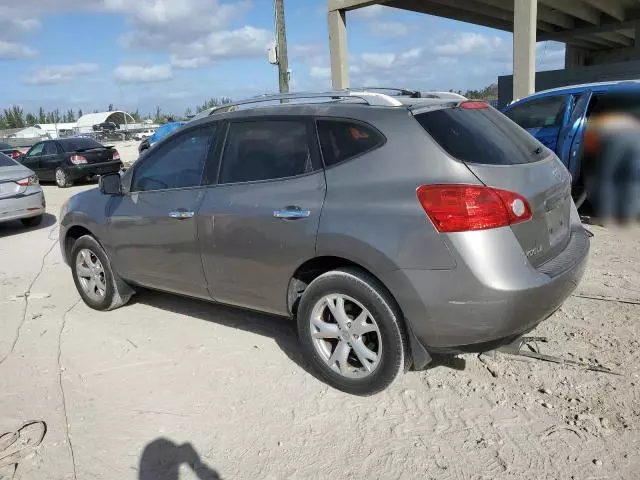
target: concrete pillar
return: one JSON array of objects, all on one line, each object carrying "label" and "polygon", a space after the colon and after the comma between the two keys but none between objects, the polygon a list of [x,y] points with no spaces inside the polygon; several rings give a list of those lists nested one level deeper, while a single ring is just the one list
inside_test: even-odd
[{"label": "concrete pillar", "polygon": [[536,38],[537,18],[537,0],[514,0],[514,23],[513,46],[514,71],[513,80],[514,81],[513,90],[514,98],[517,99],[527,96],[535,91]]},{"label": "concrete pillar", "polygon": [[634,29],[634,48],[632,54],[632,58],[635,60],[640,60],[640,22],[636,22]]},{"label": "concrete pillar", "polygon": [[329,12],[328,17],[332,80],[332,86],[335,91],[349,87],[349,72],[347,46],[346,12],[342,10],[334,10]]}]

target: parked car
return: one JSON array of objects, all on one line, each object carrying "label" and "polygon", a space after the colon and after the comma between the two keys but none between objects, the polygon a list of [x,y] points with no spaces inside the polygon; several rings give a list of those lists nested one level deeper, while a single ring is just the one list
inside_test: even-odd
[{"label": "parked car", "polygon": [[0,153],[0,223],[12,220],[19,220],[27,227],[40,225],[46,208],[45,198],[37,176],[34,172],[4,154]]},{"label": "parked car", "polygon": [[151,136],[155,133],[155,129],[149,129],[139,132],[137,132],[133,135],[136,140],[143,140]]},{"label": "parked car", "polygon": [[143,140],[139,146],[139,153],[141,154],[150,148],[162,139],[168,135],[172,133],[183,126],[187,122],[180,121],[175,122],[171,122],[161,126],[149,137]]},{"label": "parked car", "polygon": [[122,175],[102,176],[99,188],[73,195],[60,213],[60,245],[80,295],[89,307],[106,311],[126,304],[137,285],[296,319],[300,340],[306,357],[328,383],[350,393],[368,395],[383,389],[408,367],[423,368],[434,353],[486,351],[511,342],[553,314],[580,283],[587,262],[589,240],[571,198],[569,174],[555,154],[487,103],[446,99],[399,99],[373,93],[332,92],[313,96],[326,99],[349,97],[346,102],[292,103],[212,115],[190,123],[161,141]]},{"label": "parked car", "polygon": [[22,156],[22,152],[18,149],[5,142],[0,142],[0,153],[6,155],[15,160],[17,160]]},{"label": "parked car", "polygon": [[105,146],[92,139],[75,137],[55,140],[49,140],[36,143],[21,159],[21,163],[34,171],[42,181],[55,181],[59,188],[65,188],[70,186],[79,179],[90,178],[96,175],[101,175],[118,172],[122,169],[122,163],[118,151],[111,146]]},{"label": "parked car", "polygon": [[586,123],[596,104],[607,93],[619,88],[636,96],[640,91],[640,81],[626,81],[622,82],[606,82],[577,85],[542,91],[512,103],[503,110],[504,114],[531,134],[547,147],[555,152],[563,163],[569,170],[572,176],[574,198],[576,198],[579,207],[585,199],[582,171],[582,150]]}]

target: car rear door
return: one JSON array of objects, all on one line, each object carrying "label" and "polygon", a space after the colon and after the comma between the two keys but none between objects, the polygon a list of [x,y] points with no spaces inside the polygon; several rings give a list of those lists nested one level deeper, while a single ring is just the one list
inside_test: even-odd
[{"label": "car rear door", "polygon": [[325,181],[312,120],[305,117],[263,117],[259,119],[230,121],[222,152],[217,185],[208,188],[198,216],[198,232],[206,278],[213,298],[219,302],[280,314],[287,314],[287,294],[289,281],[297,268],[305,261],[315,256],[316,239],[320,216],[325,196]]},{"label": "car rear door", "polygon": [[206,188],[202,181],[204,168],[208,156],[213,150],[216,137],[216,127],[212,124],[188,129],[148,154],[127,173],[123,181],[127,191],[123,196],[114,197],[109,206],[109,220],[107,240],[117,271],[126,279],[149,287],[206,299],[210,298],[204,276],[197,236],[196,219],[198,208],[204,197]]},{"label": "car rear door", "polygon": [[45,142],[43,152],[40,158],[40,171],[39,175],[41,179],[48,181],[55,180],[55,170],[62,162],[64,154],[63,150],[56,141],[49,141]]},{"label": "car rear door", "polygon": [[574,105],[570,115],[569,120],[560,132],[558,140],[557,154],[562,162],[569,170],[576,179],[579,157],[582,146],[586,124],[586,118],[589,106],[593,97],[593,93],[590,89],[575,98]]},{"label": "car rear door", "polygon": [[484,108],[449,108],[416,114],[416,118],[432,137],[452,156],[463,162],[481,182],[488,186],[517,193],[525,197],[531,209],[532,217],[529,221],[514,224],[510,227],[516,236],[531,265],[535,267],[554,257],[565,248],[569,240],[572,211],[574,207],[571,195],[570,177],[567,170],[558,159],[556,155],[500,113],[488,106]]}]

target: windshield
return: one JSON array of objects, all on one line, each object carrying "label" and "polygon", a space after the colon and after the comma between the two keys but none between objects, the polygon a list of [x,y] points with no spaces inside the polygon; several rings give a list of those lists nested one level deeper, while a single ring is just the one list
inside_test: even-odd
[{"label": "windshield", "polygon": [[13,160],[7,156],[1,153],[0,154],[0,167],[12,167],[17,165],[17,163]]}]

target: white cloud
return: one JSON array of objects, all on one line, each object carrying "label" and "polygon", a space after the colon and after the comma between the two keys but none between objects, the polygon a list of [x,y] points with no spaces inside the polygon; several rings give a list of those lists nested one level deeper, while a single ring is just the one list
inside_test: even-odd
[{"label": "white cloud", "polygon": [[387,8],[382,5],[377,4],[366,7],[354,10],[347,13],[348,19],[363,20],[371,20],[376,19],[382,16]]},{"label": "white cloud", "polygon": [[376,21],[371,24],[371,29],[373,33],[380,36],[397,37],[402,37],[407,35],[413,30],[412,26],[402,22],[380,21]]},{"label": "white cloud", "polygon": [[158,65],[121,65],[116,68],[113,73],[117,82],[124,83],[149,83],[160,82],[170,80],[173,76],[172,68],[170,64],[162,64]]},{"label": "white cloud", "polygon": [[322,67],[312,66],[310,69],[309,74],[312,78],[321,79],[327,79],[331,77],[331,68],[329,67]]},{"label": "white cloud", "polygon": [[441,43],[437,44],[433,50],[435,54],[445,56],[460,56],[492,53],[497,50],[501,51],[508,47],[502,38],[496,36],[492,37],[476,33],[460,33],[452,36]]},{"label": "white cloud", "polygon": [[24,79],[24,83],[31,85],[47,85],[68,82],[78,77],[91,75],[98,70],[98,65],[93,63],[78,63],[80,64],[64,65],[50,66],[38,69],[29,77]]},{"label": "white cloud", "polygon": [[175,55],[171,55],[171,65],[176,68],[189,69],[196,69],[207,65],[211,63],[211,59],[207,57],[182,57]]},{"label": "white cloud", "polygon": [[8,42],[0,40],[0,60],[9,60],[25,58],[36,56],[37,52],[29,46],[19,43],[13,42]]}]

